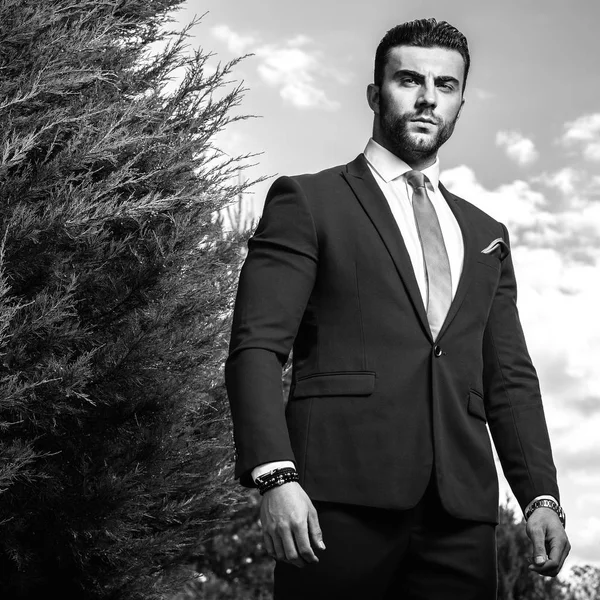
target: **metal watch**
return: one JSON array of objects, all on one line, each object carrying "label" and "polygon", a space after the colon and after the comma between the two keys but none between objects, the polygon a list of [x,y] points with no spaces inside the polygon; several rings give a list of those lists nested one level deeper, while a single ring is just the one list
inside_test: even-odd
[{"label": "metal watch", "polygon": [[566,516],[564,511],[560,505],[556,502],[552,500],[548,499],[538,499],[531,503],[527,510],[525,514],[525,519],[528,520],[533,512],[538,508],[544,507],[553,510],[558,516],[561,523],[565,528],[566,524]]}]

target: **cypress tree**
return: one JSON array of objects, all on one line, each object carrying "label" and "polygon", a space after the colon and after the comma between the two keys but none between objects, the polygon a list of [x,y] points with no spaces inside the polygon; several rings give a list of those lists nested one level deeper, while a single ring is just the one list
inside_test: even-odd
[{"label": "cypress tree", "polygon": [[0,586],[3,598],[36,598],[57,593],[62,598],[165,598],[188,573],[175,567],[200,546],[241,496],[232,482],[229,419],[220,375],[227,338],[227,322],[239,260],[239,236],[225,234],[218,213],[244,190],[236,178],[241,157],[224,159],[214,152],[214,135],[237,119],[243,88],[228,81],[236,61],[209,70],[209,52],[186,52],[189,27],[178,33],[165,30],[181,0],[0,0]]}]

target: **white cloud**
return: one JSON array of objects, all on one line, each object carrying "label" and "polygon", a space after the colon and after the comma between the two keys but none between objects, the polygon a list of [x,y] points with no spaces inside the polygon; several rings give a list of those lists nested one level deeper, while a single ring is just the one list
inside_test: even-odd
[{"label": "white cloud", "polygon": [[467,199],[493,217],[507,225],[514,245],[540,249],[545,248],[560,252],[561,258],[570,267],[573,263],[594,264],[600,254],[600,192],[594,182],[580,187],[577,194],[570,193],[569,177],[579,181],[585,179],[585,175],[560,171],[543,178],[538,176],[526,181],[519,179],[489,191],[478,181],[472,169],[464,165],[446,171],[442,174],[445,185],[460,196]]},{"label": "white cloud", "polygon": [[546,200],[543,194],[532,189],[527,182],[519,180],[501,186],[494,190],[488,190],[478,181],[474,172],[471,168],[463,165],[443,172],[442,176],[444,184],[456,194],[468,200],[485,212],[508,226],[512,234],[516,239],[519,230],[535,228],[540,222],[540,216],[544,214]]},{"label": "white cloud", "polygon": [[326,96],[325,92],[316,85],[316,77],[327,74],[322,65],[320,53],[306,47],[311,45],[311,40],[302,36],[289,40],[284,46],[270,45],[258,47],[255,52],[261,61],[258,67],[258,73],[267,84],[278,88],[283,99],[298,108],[303,109],[317,107],[332,110],[339,108],[339,103],[331,100]]},{"label": "white cloud", "polygon": [[300,35],[278,44],[263,44],[255,36],[238,34],[224,24],[213,28],[213,35],[227,44],[229,50],[236,54],[251,52],[258,58],[257,73],[268,86],[278,89],[281,97],[285,102],[299,109],[314,109],[335,110],[340,107],[339,102],[330,99],[322,86],[323,80],[333,79],[338,83],[344,83],[343,79],[326,66],[321,52],[316,48],[314,42],[306,36]]},{"label": "white cloud", "polygon": [[533,180],[549,187],[556,187],[563,195],[572,195],[575,191],[581,180],[580,174],[573,167],[566,167],[554,173],[546,174],[537,177]]},{"label": "white cloud", "polygon": [[582,543],[590,547],[595,547],[597,543],[600,536],[600,518],[596,517],[591,517],[588,521],[586,529],[583,531],[579,532],[578,536]]},{"label": "white cloud", "polygon": [[559,141],[566,147],[579,149],[586,159],[592,161],[600,161],[600,113],[595,113],[584,115],[564,125],[564,132]]},{"label": "white cloud", "polygon": [[521,166],[530,165],[538,159],[539,155],[532,140],[523,136],[522,134],[516,131],[499,131],[496,136],[496,145],[504,149],[507,155]]},{"label": "white cloud", "polygon": [[249,48],[255,44],[257,40],[253,35],[241,35],[235,32],[226,25],[219,25],[212,28],[212,32],[213,36],[222,41],[225,42],[230,52],[237,54],[243,54],[249,51]]}]

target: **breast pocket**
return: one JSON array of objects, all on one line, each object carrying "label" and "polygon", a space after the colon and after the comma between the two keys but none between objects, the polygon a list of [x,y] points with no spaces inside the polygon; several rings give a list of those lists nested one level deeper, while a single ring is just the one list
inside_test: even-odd
[{"label": "breast pocket", "polygon": [[343,372],[335,372],[319,373],[298,378],[292,393],[292,398],[320,397],[335,396],[368,396],[372,394],[375,388],[375,372],[369,371],[345,371]]}]

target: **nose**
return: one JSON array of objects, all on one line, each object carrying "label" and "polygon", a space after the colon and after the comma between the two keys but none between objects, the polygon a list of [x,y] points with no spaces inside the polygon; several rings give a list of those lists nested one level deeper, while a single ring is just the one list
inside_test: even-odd
[{"label": "nose", "polygon": [[422,108],[427,107],[435,108],[437,104],[437,91],[435,85],[431,82],[425,81],[420,89],[420,93],[417,100],[418,105]]}]

